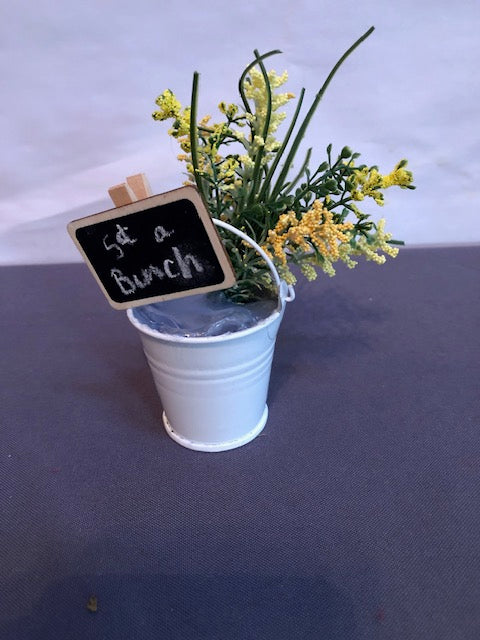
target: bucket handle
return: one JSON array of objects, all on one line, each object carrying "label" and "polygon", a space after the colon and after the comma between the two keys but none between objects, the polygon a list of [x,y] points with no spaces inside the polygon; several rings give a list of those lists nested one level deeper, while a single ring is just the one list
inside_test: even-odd
[{"label": "bucket handle", "polygon": [[255,249],[264,260],[272,273],[273,278],[278,289],[278,293],[281,303],[290,302],[295,299],[295,291],[292,285],[288,285],[283,281],[281,279],[273,262],[262,247],[246,234],[230,224],[216,218],[212,218],[214,224],[230,231],[242,239]]}]

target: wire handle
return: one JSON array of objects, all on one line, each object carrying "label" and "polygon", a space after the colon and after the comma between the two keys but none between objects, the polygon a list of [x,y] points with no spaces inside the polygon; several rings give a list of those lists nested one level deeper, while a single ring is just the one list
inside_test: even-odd
[{"label": "wire handle", "polygon": [[230,224],[218,219],[213,218],[213,223],[218,226],[230,231],[245,241],[253,247],[265,261],[271,272],[278,290],[278,293],[281,303],[290,302],[295,299],[295,292],[292,285],[287,285],[280,277],[273,262],[262,247],[246,234]]}]

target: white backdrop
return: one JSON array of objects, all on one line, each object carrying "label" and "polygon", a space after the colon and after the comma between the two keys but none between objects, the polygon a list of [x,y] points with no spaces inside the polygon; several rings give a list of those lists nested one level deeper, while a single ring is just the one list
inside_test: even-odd
[{"label": "white backdrop", "polygon": [[145,171],[156,193],[180,186],[184,179],[175,142],[166,135],[167,126],[150,119],[155,97],[167,87],[188,103],[193,70],[201,72],[199,113],[214,113],[219,100],[237,101],[236,80],[256,48],[262,52],[279,47],[284,54],[268,60],[267,68],[289,71],[288,89],[296,93],[305,85],[308,105],[335,61],[371,24],[377,28],[339,71],[319,108],[307,136],[309,145],[314,145],[314,158],[321,162],[326,145],[331,141],[338,150],[345,144],[362,153],[362,160],[388,172],[399,158],[407,157],[415,176],[417,191],[388,190],[387,205],[377,212],[387,218],[389,230],[409,244],[479,242],[480,108],[480,0],[363,0],[263,0],[237,3],[221,1],[172,3],[161,0],[35,0],[2,0],[0,28],[1,126],[0,264],[80,261],[80,257],[65,230],[67,221],[112,207],[106,188],[124,180],[125,176]]}]

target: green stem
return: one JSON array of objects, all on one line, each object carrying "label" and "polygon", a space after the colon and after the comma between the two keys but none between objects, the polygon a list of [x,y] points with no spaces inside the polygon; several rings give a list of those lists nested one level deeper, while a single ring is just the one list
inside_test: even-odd
[{"label": "green stem", "polygon": [[308,166],[313,148],[309,148],[306,155],[305,159],[302,165],[300,170],[293,180],[285,185],[288,189],[287,193],[291,193],[292,190],[301,178],[305,171]]},{"label": "green stem", "polygon": [[211,156],[209,156],[210,164],[212,171],[213,183],[215,195],[216,207],[216,218],[220,218],[222,212],[220,192],[218,180],[218,175],[217,168]]},{"label": "green stem", "polygon": [[326,207],[327,209],[331,211],[336,208],[340,206],[347,206],[352,200],[353,199],[349,197],[347,198],[342,198],[338,201],[337,202],[331,201],[331,205],[330,202]]},{"label": "green stem", "polygon": [[195,181],[198,189],[206,207],[208,208],[208,201],[204,189],[203,181],[199,173],[198,156],[198,150],[197,107],[198,86],[199,78],[199,73],[194,71],[193,78],[191,103],[190,120],[190,143],[192,163]]},{"label": "green stem", "polygon": [[[267,140],[271,117],[272,109],[272,99],[270,82],[265,67],[257,50],[254,50],[254,54],[256,58],[264,79],[267,96],[267,109],[262,134],[262,138],[265,144],[257,150],[254,168],[252,176],[252,187],[247,202],[249,205],[253,203],[256,193],[262,168],[262,161],[264,154],[265,145]],[[254,144],[254,139],[251,143]]]},{"label": "green stem", "polygon": [[272,191],[272,198],[276,197],[281,190],[284,182],[305,132],[316,109],[331,81],[342,64],[348,57],[373,31],[374,27],[372,26],[342,55],[333,68],[315,98],[296,136],[289,153],[281,173]]},{"label": "green stem", "polygon": [[272,50],[256,58],[253,62],[249,64],[243,72],[240,78],[238,87],[241,98],[247,113],[252,113],[250,106],[245,95],[244,89],[243,87],[245,79],[248,73],[252,68],[258,64],[259,60],[263,60],[270,56],[282,53],[280,50]]},{"label": "green stem", "polygon": [[302,88],[295,112],[292,119],[290,126],[280,148],[275,154],[275,158],[264,181],[258,198],[261,200],[266,196],[271,180],[289,141],[297,120],[304,99],[305,89]]}]

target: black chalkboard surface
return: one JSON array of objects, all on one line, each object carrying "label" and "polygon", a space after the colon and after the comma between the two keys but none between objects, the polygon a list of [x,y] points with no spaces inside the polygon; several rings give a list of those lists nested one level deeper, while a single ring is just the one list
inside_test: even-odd
[{"label": "black chalkboard surface", "polygon": [[227,255],[213,223],[195,187],[187,186],[68,223],[68,230],[70,234],[111,305],[117,309],[122,309],[192,294],[231,287],[235,282],[235,276]]}]

